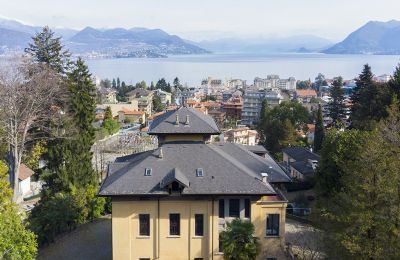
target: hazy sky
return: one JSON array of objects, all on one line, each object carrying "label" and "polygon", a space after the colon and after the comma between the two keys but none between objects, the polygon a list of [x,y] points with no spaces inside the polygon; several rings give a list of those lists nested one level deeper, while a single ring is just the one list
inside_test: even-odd
[{"label": "hazy sky", "polygon": [[352,31],[370,20],[386,21],[393,19],[400,20],[400,0],[140,0],[15,0],[0,0],[0,17],[14,19],[33,25],[47,25],[80,29],[86,26],[101,28],[122,27],[126,28],[137,27],[160,28],[170,33],[177,34],[188,39],[196,40],[220,38],[234,36],[248,37],[277,36],[283,36],[303,34],[312,34],[335,40],[340,40]]}]

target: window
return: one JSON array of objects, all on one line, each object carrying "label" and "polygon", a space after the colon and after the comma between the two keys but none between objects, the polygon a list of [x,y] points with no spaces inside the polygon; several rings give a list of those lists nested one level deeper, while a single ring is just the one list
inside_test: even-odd
[{"label": "window", "polygon": [[204,234],[204,215],[202,214],[195,214],[195,236],[203,236]]},{"label": "window", "polygon": [[221,234],[219,234],[219,239],[218,250],[219,252],[223,252],[223,244],[221,238]]},{"label": "window", "polygon": [[194,260],[203,260],[203,258],[194,258]]},{"label": "window", "polygon": [[139,258],[139,260],[150,260],[150,258]]},{"label": "window", "polygon": [[180,214],[170,214],[170,235],[177,236],[181,235],[180,234]]},{"label": "window", "polygon": [[219,202],[219,218],[224,218],[225,216],[224,212],[225,210],[225,202],[224,204],[225,200],[224,199],[220,199]]},{"label": "window", "polygon": [[229,217],[233,217],[238,218],[240,217],[240,200],[238,199],[229,199]]},{"label": "window", "polygon": [[267,217],[267,223],[266,236],[279,236],[279,227],[280,215],[278,214],[268,214]]},{"label": "window", "polygon": [[142,236],[150,236],[150,215],[148,214],[139,214],[139,235]]},{"label": "window", "polygon": [[245,218],[250,218],[251,207],[250,203],[250,199],[246,199],[244,200],[245,212]]},{"label": "window", "polygon": [[197,168],[196,171],[196,177],[203,177],[204,175],[203,169],[201,168]]},{"label": "window", "polygon": [[144,176],[151,176],[152,174],[152,169],[150,168],[145,168],[145,171]]}]

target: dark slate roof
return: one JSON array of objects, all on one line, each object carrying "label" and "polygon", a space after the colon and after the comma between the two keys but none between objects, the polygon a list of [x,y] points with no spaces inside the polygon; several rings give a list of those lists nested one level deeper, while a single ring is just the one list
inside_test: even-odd
[{"label": "dark slate roof", "polygon": [[[221,195],[225,194],[252,195],[276,195],[275,191],[269,183],[263,183],[261,173],[265,172],[269,173],[268,180],[273,182],[278,181],[289,182],[289,179],[272,159],[264,159],[234,144],[227,143],[221,144],[208,144],[197,142],[164,143],[160,148],[138,154],[118,158],[115,163],[109,166],[108,176],[103,183],[99,192],[99,196],[144,195],[168,195],[168,189],[162,184],[173,178],[188,186],[182,190],[182,195]],[[203,168],[204,177],[196,177],[196,168]],[[152,168],[152,176],[144,176],[145,168]],[[162,158],[160,158],[160,149],[162,149]],[[270,163],[272,168],[269,168]]]},{"label": "dark slate roof", "polygon": [[[184,107],[177,108],[179,109],[169,111],[162,115],[156,118],[151,124],[149,128],[148,134],[210,134],[219,134],[220,131],[214,120],[209,116],[202,113],[192,108]],[[179,125],[176,124],[176,115],[178,115],[179,121]],[[186,123],[187,116],[189,116],[189,124]]]},{"label": "dark slate roof", "polygon": [[290,164],[290,167],[292,167],[302,174],[308,176],[306,175],[310,176],[314,175],[314,171],[315,172],[311,165],[308,162],[304,161],[297,161]]},{"label": "dark slate roof", "polygon": [[290,157],[296,161],[307,161],[308,159],[312,160],[316,160],[318,161],[320,160],[320,156],[314,153],[303,147],[287,147],[289,148],[284,148],[282,151]]},{"label": "dark slate roof", "polygon": [[265,148],[264,146],[260,145],[242,145],[240,144],[238,145],[254,153],[263,153],[267,154],[268,152]]},{"label": "dark slate roof", "polygon": [[175,168],[174,168],[166,175],[162,181],[162,187],[166,187],[167,186],[173,182],[176,181],[178,182],[185,187],[189,187],[190,183],[188,179],[186,177],[179,169]]},{"label": "dark slate roof", "polygon": [[248,150],[239,145],[232,143],[218,143],[210,145],[217,147],[230,156],[231,161],[239,161],[254,172],[259,173],[268,173],[268,179],[267,177],[269,183],[283,183],[290,182],[290,177],[288,177],[280,166],[268,155],[264,158],[259,156]]}]

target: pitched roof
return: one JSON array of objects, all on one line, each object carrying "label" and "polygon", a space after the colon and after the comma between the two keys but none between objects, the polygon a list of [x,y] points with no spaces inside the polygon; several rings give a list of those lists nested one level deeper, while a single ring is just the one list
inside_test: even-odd
[{"label": "pitched roof", "polygon": [[320,160],[320,156],[314,153],[303,147],[290,147],[282,149],[282,152],[287,154],[290,157],[296,161],[305,161],[309,159],[314,160]]},{"label": "pitched roof", "polygon": [[179,169],[175,168],[173,168],[164,178],[162,181],[163,188],[175,181],[179,182],[180,184],[186,187],[189,187],[190,183],[188,179],[186,177]]},{"label": "pitched roof", "polygon": [[20,164],[19,170],[19,174],[18,178],[21,182],[22,181],[30,177],[34,174],[34,171],[32,170],[24,164],[22,164],[24,163]]},{"label": "pitched roof", "polygon": [[[227,143],[209,144],[190,142],[178,142],[174,143],[165,143],[158,149],[119,158],[109,166],[108,176],[102,185],[99,195],[103,196],[140,195],[169,195],[166,187],[160,184],[168,180],[175,179],[188,187],[182,190],[182,195],[238,194],[259,195],[272,195],[277,193],[269,183],[262,182],[261,172],[268,172],[268,182],[290,182],[290,180],[278,165],[271,158],[267,159],[262,158],[234,144]],[[196,168],[203,168],[204,177],[196,177]],[[144,176],[145,168],[152,168],[152,176]],[[160,149],[162,149],[163,157],[159,157]]]},{"label": "pitched roof", "polygon": [[237,144],[240,146],[254,153],[263,153],[267,154],[268,152],[265,148],[264,146],[260,145],[247,145]]},{"label": "pitched roof", "polygon": [[146,112],[140,111],[136,111],[130,110],[124,107],[122,107],[122,109],[118,112],[122,112],[126,115],[144,115],[145,113]]},{"label": "pitched roof", "polygon": [[309,175],[314,175],[315,172],[311,165],[308,162],[304,161],[298,161],[291,163],[290,166],[297,170],[300,174],[311,176]]},{"label": "pitched roof", "polygon": [[315,90],[311,89],[299,89],[297,90],[296,91],[296,95],[302,97],[313,96],[317,96],[317,94]]},{"label": "pitched roof", "polygon": [[[181,107],[175,110],[169,111],[161,115],[154,119],[149,128],[149,134],[192,134],[196,133],[209,134],[219,134],[220,131],[214,120],[209,116],[195,110],[196,109],[185,107]],[[176,118],[178,115],[179,125],[176,124]],[[189,116],[189,124],[186,124],[187,116]]]}]

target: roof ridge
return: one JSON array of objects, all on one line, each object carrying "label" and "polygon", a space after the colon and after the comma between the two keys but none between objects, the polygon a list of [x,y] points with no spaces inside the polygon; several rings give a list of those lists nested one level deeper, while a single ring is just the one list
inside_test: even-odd
[{"label": "roof ridge", "polygon": [[204,114],[200,112],[198,112],[198,111],[194,109],[189,109],[188,107],[188,111],[189,111],[193,114],[194,114],[209,126],[212,130],[216,130],[216,131],[220,132],[220,130],[217,125],[217,129],[215,129],[211,126],[210,122],[207,122],[203,116],[209,116]]},{"label": "roof ridge", "polygon": [[224,158],[228,160],[237,168],[243,171],[250,176],[255,178],[257,179],[266,185],[271,191],[276,192],[274,188],[271,186],[269,182],[266,183],[262,182],[261,175],[260,175],[256,173],[245,165],[238,161],[234,158],[220,149],[214,144],[209,144],[209,147],[214,151]]},{"label": "roof ridge", "polygon": [[[263,160],[262,157],[261,157],[250,151],[241,146],[234,143],[231,143],[234,145],[238,147],[242,150],[245,151],[251,156],[257,160],[261,162],[267,166],[271,166],[265,161],[267,160]],[[277,165],[281,170],[283,170],[281,166],[276,161],[271,158]],[[290,178],[285,174],[284,176],[288,178],[289,180]]]}]

